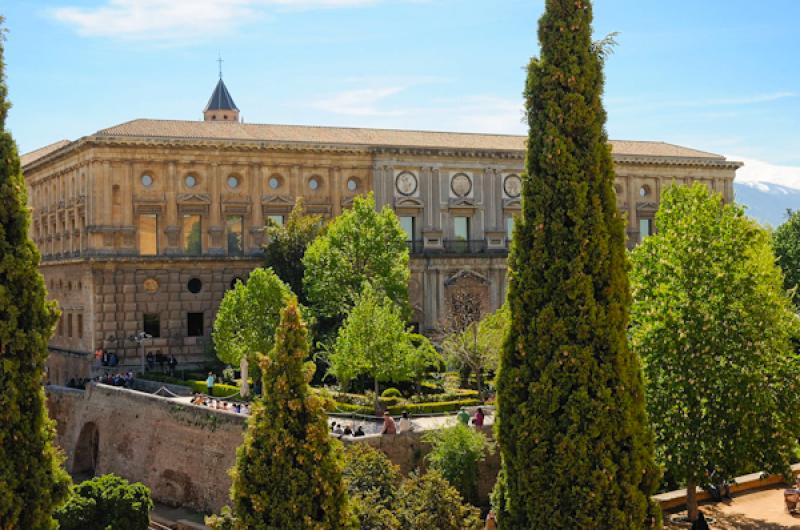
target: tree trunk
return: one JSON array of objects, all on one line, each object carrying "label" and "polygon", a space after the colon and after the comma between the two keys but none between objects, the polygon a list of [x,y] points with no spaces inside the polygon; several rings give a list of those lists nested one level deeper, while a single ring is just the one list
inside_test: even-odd
[{"label": "tree trunk", "polygon": [[690,522],[694,522],[698,517],[698,506],[696,494],[697,483],[693,480],[689,480],[687,483],[687,495],[686,499],[687,505],[687,516]]},{"label": "tree trunk", "polygon": [[379,396],[380,398],[379,389],[379,383],[376,377],[374,380],[375,403],[375,408],[376,414],[380,414],[381,410],[380,409],[380,401]]},{"label": "tree trunk", "polygon": [[483,368],[477,368],[475,372],[476,372],[476,380],[478,388],[480,401],[483,402],[485,398],[484,392],[483,377]]}]

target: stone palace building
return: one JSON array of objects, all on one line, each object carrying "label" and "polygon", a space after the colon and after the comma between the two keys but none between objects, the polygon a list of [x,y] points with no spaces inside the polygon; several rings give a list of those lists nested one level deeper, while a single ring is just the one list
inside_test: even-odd
[{"label": "stone palace building", "polygon": [[[283,221],[299,196],[310,211],[332,218],[348,207],[356,195],[374,191],[377,207],[392,206],[407,232],[411,256],[410,299],[418,326],[430,332],[447,313],[452,293],[464,288],[479,292],[487,312],[504,301],[508,240],[514,213],[518,211],[526,136],[240,123],[238,111],[221,77],[204,112],[204,121],[172,121],[139,119],[104,129],[74,141],[62,141],[22,156],[32,215],[31,236],[42,253],[42,271],[50,294],[63,313],[51,342],[50,379],[55,383],[88,376],[96,347],[116,352],[123,365],[139,366],[143,350],[175,354],[182,365],[207,359],[215,310],[226,290],[260,264],[265,220]],[[612,141],[618,204],[627,219],[629,244],[634,244],[655,230],[653,220],[663,188],[673,183],[702,182],[731,202],[735,172],[742,165],[714,154],[660,142]],[[141,330],[154,336],[140,347],[128,338]]]}]

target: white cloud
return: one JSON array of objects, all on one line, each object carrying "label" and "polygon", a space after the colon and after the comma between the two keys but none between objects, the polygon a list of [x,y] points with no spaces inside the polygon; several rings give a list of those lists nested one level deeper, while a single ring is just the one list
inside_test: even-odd
[{"label": "white cloud", "polygon": [[743,162],[744,166],[737,171],[736,182],[740,183],[753,185],[754,187],[768,183],[784,186],[789,188],[800,189],[800,167],[792,166],[778,165],[760,160],[732,155],[725,155],[730,160],[735,160]]},{"label": "white cloud", "polygon": [[386,99],[405,90],[406,86],[371,88],[363,88],[344,91],[335,94],[312,103],[312,107],[330,113],[354,116],[399,116],[405,114],[404,110],[381,110],[376,106]]},{"label": "white cloud", "polygon": [[271,11],[293,9],[320,9],[367,6],[376,4],[383,0],[105,0],[102,4],[91,7],[68,6],[53,9],[50,13],[56,19],[74,28],[80,35],[133,40],[150,40],[160,42],[169,42],[201,40],[229,32],[238,26],[268,16]]}]

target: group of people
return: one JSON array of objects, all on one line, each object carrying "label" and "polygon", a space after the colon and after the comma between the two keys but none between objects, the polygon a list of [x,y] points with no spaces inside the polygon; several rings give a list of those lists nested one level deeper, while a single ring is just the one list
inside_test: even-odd
[{"label": "group of people", "polygon": [[230,402],[223,400],[210,397],[199,393],[195,393],[190,401],[191,404],[202,406],[218,410],[222,410],[246,415],[250,415],[250,408],[247,403],[235,402]]},{"label": "group of people", "polygon": [[162,354],[161,350],[156,350],[155,354],[149,350],[145,357],[146,366],[148,371],[153,371],[157,363],[162,373],[167,373],[171,376],[174,376],[178,361],[172,353],[168,356]]},{"label": "group of people", "polygon": [[465,407],[461,407],[457,415],[458,421],[464,425],[468,425],[471,423],[477,430],[481,430],[483,428],[485,421],[485,414],[482,408],[478,407],[474,415],[470,417],[469,413]]},{"label": "group of people", "polygon": [[98,377],[97,382],[108,385],[115,386],[119,386],[127,388],[131,388],[135,379],[135,374],[131,371],[126,372],[107,373]]},{"label": "group of people", "polygon": [[334,420],[331,424],[331,432],[339,437],[346,436],[360,437],[366,435],[361,424],[353,431],[353,424],[348,424],[338,423]]},{"label": "group of people", "polygon": [[398,422],[396,422],[389,412],[385,410],[383,417],[383,426],[380,434],[401,434],[414,431],[414,426],[407,411],[402,412],[401,416]]}]

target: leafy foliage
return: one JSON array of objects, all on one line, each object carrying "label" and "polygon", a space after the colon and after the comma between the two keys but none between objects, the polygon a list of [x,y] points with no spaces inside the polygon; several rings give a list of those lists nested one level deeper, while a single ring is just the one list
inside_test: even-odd
[{"label": "leafy foliage", "polygon": [[149,525],[149,513],[153,506],[149,489],[141,483],[131,483],[115,475],[102,475],[73,486],[71,494],[66,504],[60,508],[56,514],[60,530],[106,530],[110,529],[147,530]]},{"label": "leafy foliage", "polygon": [[654,419],[658,452],[670,475],[692,487],[701,482],[710,467],[722,478],[732,478],[752,464],[768,471],[786,472],[800,427],[797,411],[800,404],[800,359],[793,353],[790,338],[799,329],[789,298],[783,289],[781,272],[775,264],[768,234],[745,216],[738,206],[723,204],[721,196],[710,194],[705,186],[697,184],[690,188],[673,186],[664,193],[656,219],[658,233],[646,239],[632,254],[634,303],[632,313],[631,344],[644,360],[649,414]]},{"label": "leafy foliage", "polygon": [[377,407],[379,392],[379,382],[410,380],[425,367],[437,361],[438,355],[427,339],[411,332],[406,326],[400,308],[384,294],[375,291],[370,284],[365,284],[364,289],[339,331],[331,354],[328,359],[330,365],[329,372],[345,385],[350,381],[361,375],[369,375],[373,379]]},{"label": "leafy foliage", "polygon": [[630,299],[626,270],[624,223],[618,210],[613,186],[614,172],[605,127],[606,115],[602,105],[603,59],[591,41],[592,9],[590,0],[569,1],[547,0],[545,12],[539,23],[541,57],[530,60],[525,95],[529,133],[521,215],[516,222],[509,262],[510,278],[508,299],[511,321],[498,372],[498,439],[503,463],[493,500],[500,528],[507,530],[537,528],[633,530],[649,526],[649,497],[659,482],[644,403],[644,392],[638,358],[628,350],[626,336]]},{"label": "leafy foliage", "polygon": [[40,257],[38,250],[28,236],[30,214],[27,206],[26,191],[16,145],[5,124],[9,107],[5,78],[3,17],[0,15],[0,390],[0,514],[0,528],[48,529],[54,527],[53,511],[67,497],[70,479],[61,467],[62,458],[53,446],[54,428],[47,415],[42,384],[44,367],[48,352],[47,344],[59,315],[55,302],[47,302],[45,286],[38,268]]},{"label": "leafy foliage", "polygon": [[238,366],[243,356],[254,359],[254,354],[258,353],[265,354],[271,351],[274,343],[275,331],[279,321],[280,311],[291,297],[291,291],[271,269],[256,268],[250,275],[246,283],[237,282],[233,288],[225,293],[216,316],[213,329],[213,338],[218,358],[224,363]]},{"label": "leafy foliage", "polygon": [[788,219],[773,232],[773,244],[778,263],[783,271],[785,288],[791,292],[796,307],[800,308],[800,295],[798,291],[800,287],[800,210],[788,212]]},{"label": "leafy foliage", "polygon": [[313,214],[306,214],[303,198],[299,198],[283,226],[268,220],[265,230],[266,242],[264,246],[264,253],[265,267],[270,268],[289,286],[303,304],[307,303],[303,287],[304,267],[303,259],[307,248],[318,236],[324,233],[325,225],[321,215]]},{"label": "leafy foliage", "polygon": [[482,528],[479,510],[465,502],[458,492],[438,471],[432,470],[423,475],[411,474],[403,483],[399,492],[399,506],[397,513],[401,529],[406,530],[427,530],[431,529],[444,530],[478,530]]},{"label": "leafy foliage", "polygon": [[333,220],[324,234],[313,241],[306,251],[303,261],[305,269],[303,284],[309,303],[320,318],[331,322],[330,329],[335,330],[340,325],[342,317],[353,307],[360,294],[364,284],[368,283],[400,307],[404,316],[408,311],[409,252],[406,243],[406,235],[392,209],[387,206],[380,212],[376,212],[374,199],[371,193],[368,197],[355,197],[352,208]]},{"label": "leafy foliage", "polygon": [[384,505],[389,507],[396,498],[398,486],[401,482],[401,474],[398,466],[394,464],[380,451],[362,443],[355,443],[347,446],[344,452],[344,476],[350,496],[362,495],[373,490]]},{"label": "leafy foliage", "polygon": [[293,297],[282,311],[273,351],[261,361],[264,378],[264,397],[255,402],[243,444],[237,451],[237,459],[232,474],[233,482],[231,495],[237,528],[251,530],[334,529],[347,528],[351,525],[346,492],[343,480],[340,442],[329,436],[327,422],[321,400],[309,390],[308,380],[314,371],[303,364],[308,351],[307,332],[296,301]]},{"label": "leafy foliage", "polygon": [[484,434],[459,422],[452,427],[428,431],[423,437],[423,441],[431,444],[431,451],[426,456],[426,460],[432,469],[438,470],[447,480],[451,484],[457,488],[463,497],[474,503],[478,502],[478,465],[495,449]]}]

